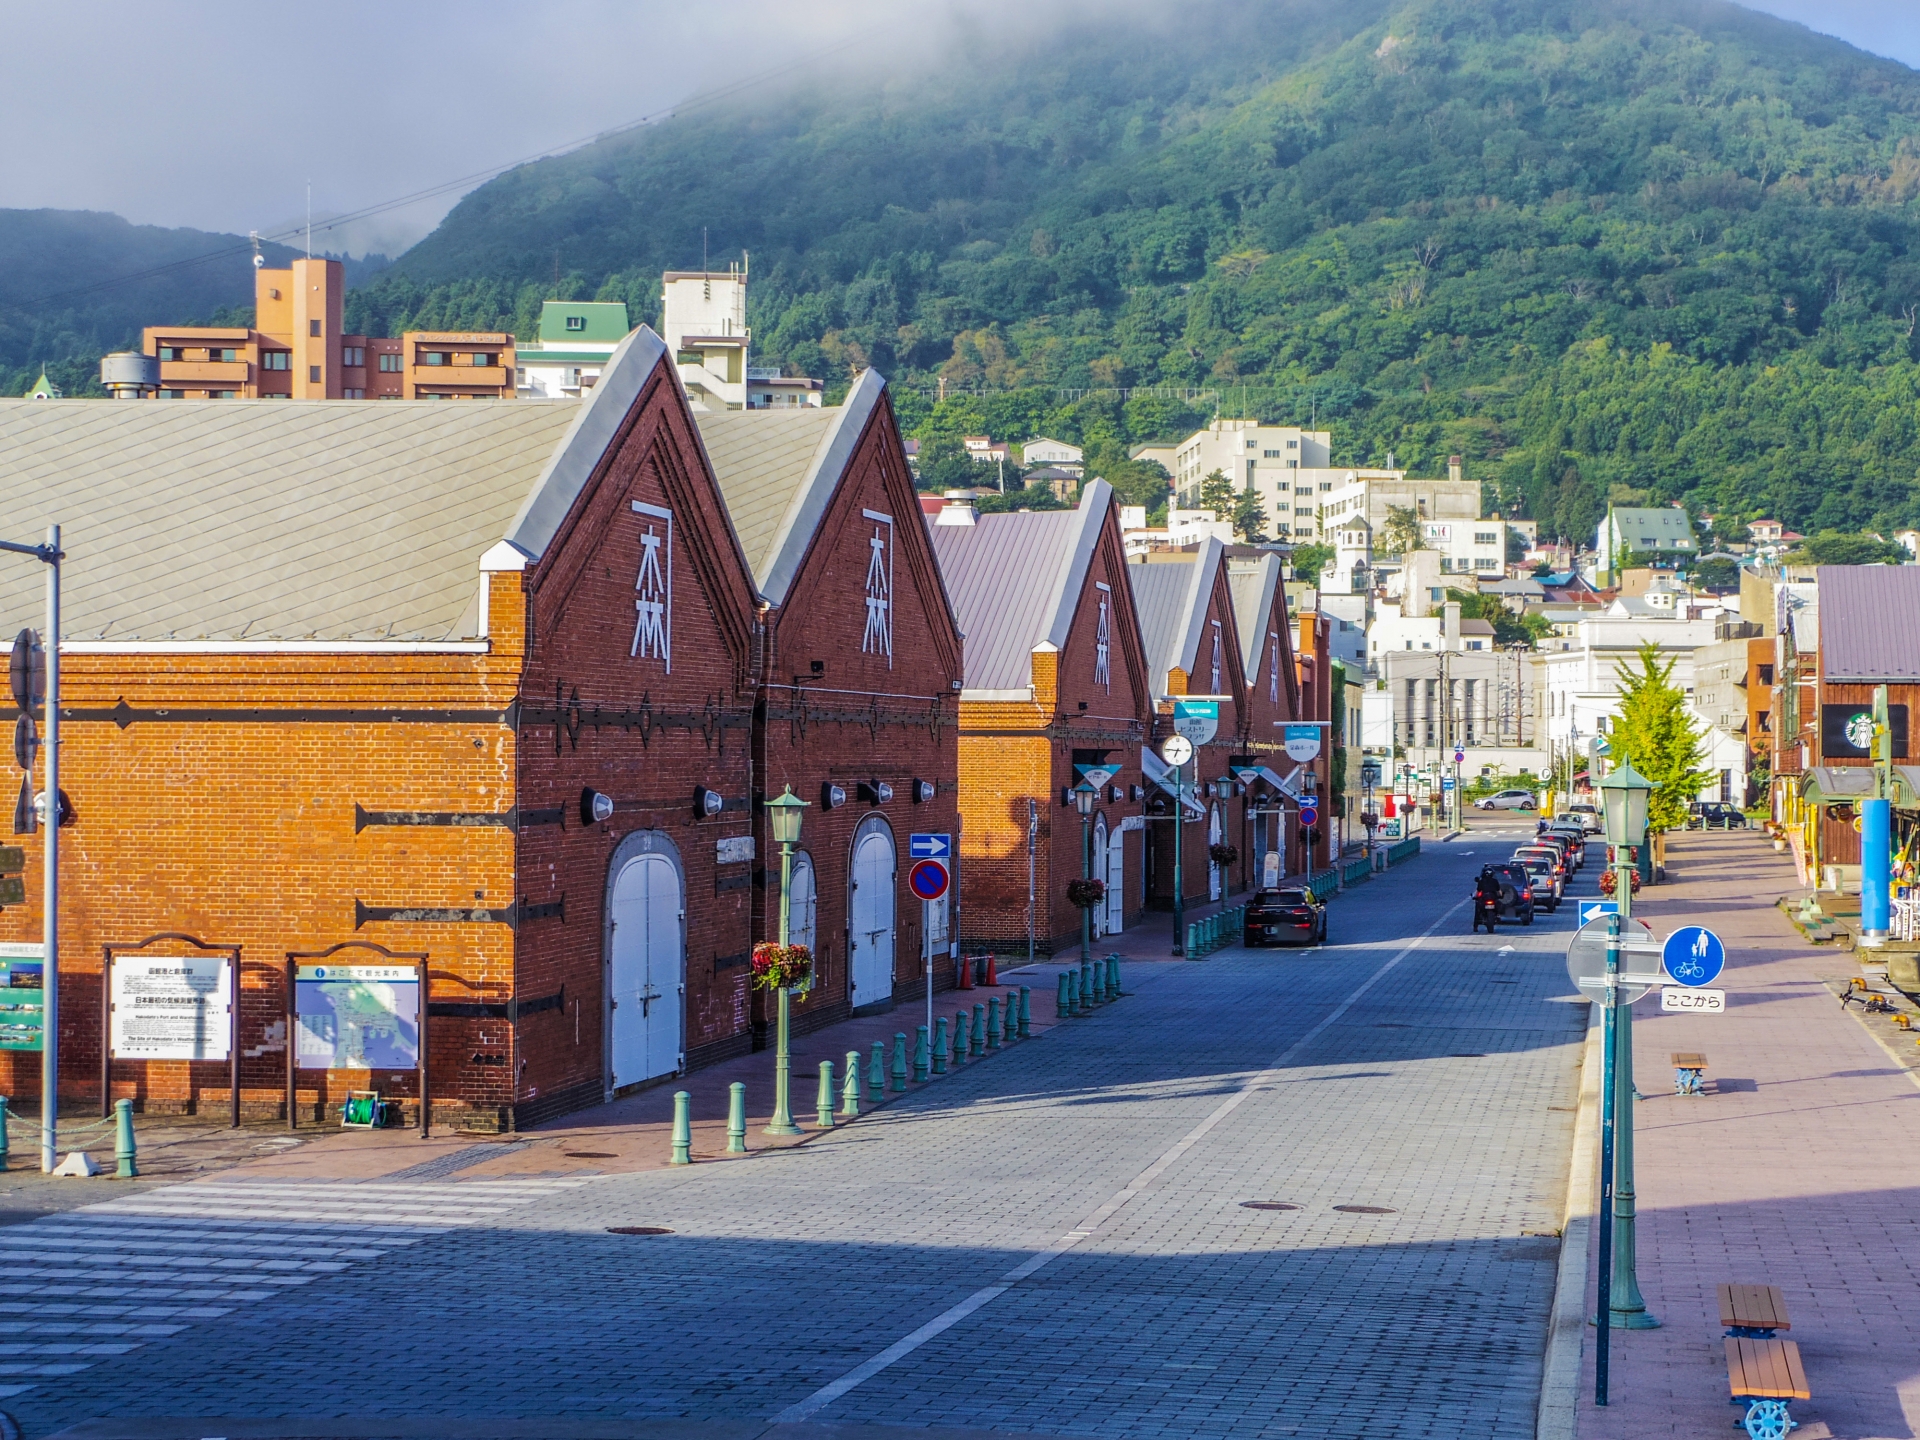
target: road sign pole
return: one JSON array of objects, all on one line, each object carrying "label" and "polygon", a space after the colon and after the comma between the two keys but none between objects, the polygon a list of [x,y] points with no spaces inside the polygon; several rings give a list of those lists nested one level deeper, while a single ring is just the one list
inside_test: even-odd
[{"label": "road sign pole", "polygon": [[1174,798],[1173,901],[1173,956],[1185,958],[1183,922],[1184,914],[1182,860],[1182,840],[1184,767],[1175,767]]},{"label": "road sign pole", "polygon": [[[1634,1155],[1632,1107],[1634,1092],[1631,1006],[1620,1006],[1615,1041],[1615,1103],[1618,1116],[1613,1173],[1613,1214],[1615,1237],[1612,1253],[1611,1306],[1607,1312],[1612,1327],[1633,1330],[1658,1328],[1660,1322],[1648,1312],[1636,1276]],[[1615,933],[1632,914],[1632,874],[1624,866],[1616,873],[1616,896],[1620,908],[1610,925],[1610,933]]]},{"label": "road sign pole", "polygon": [[43,642],[46,660],[45,724],[43,746],[47,804],[44,818],[43,971],[43,1064],[42,1173],[51,1173],[56,1165],[58,1102],[58,968],[60,781],[59,655],[61,614],[61,531],[57,525],[48,528],[45,546],[47,570],[46,602],[47,626]]},{"label": "road sign pole", "polygon": [[1620,918],[1617,913],[1609,917],[1607,953],[1607,985],[1603,1000],[1602,1146],[1598,1244],[1597,1309],[1595,1322],[1598,1332],[1595,1368],[1595,1403],[1599,1408],[1608,1405],[1613,1227],[1612,1214],[1616,1111],[1614,1044],[1620,948]]}]

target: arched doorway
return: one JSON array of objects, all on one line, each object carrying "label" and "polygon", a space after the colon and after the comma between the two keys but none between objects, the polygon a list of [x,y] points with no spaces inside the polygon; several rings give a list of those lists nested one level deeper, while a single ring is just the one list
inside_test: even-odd
[{"label": "arched doorway", "polygon": [[1212,847],[1220,843],[1223,831],[1221,809],[1217,804],[1209,807],[1209,815],[1207,828],[1209,896],[1210,901],[1219,901],[1223,894],[1223,868],[1213,860],[1211,853]]},{"label": "arched doorway", "polygon": [[[1092,826],[1090,852],[1084,859],[1088,874],[1095,879],[1106,880],[1105,861],[1108,834],[1105,816],[1101,814],[1096,816]],[[1108,933],[1111,927],[1107,924],[1107,908],[1104,900],[1101,905],[1094,907],[1091,914],[1091,931],[1093,938],[1097,939]]]},{"label": "arched doorway", "polygon": [[851,849],[848,943],[850,1002],[856,1012],[891,1000],[894,964],[896,859],[893,835],[884,817],[872,814],[862,821],[854,836]]},{"label": "arched doorway", "polygon": [[802,849],[793,854],[789,895],[789,938],[792,943],[804,945],[818,957],[817,940],[817,880],[811,856]]},{"label": "arched doorway", "polygon": [[684,877],[678,853],[671,841],[658,832],[639,832],[623,840],[610,864],[605,938],[607,1014],[607,1087],[610,1092],[676,1072],[683,1066],[685,972]]},{"label": "arched doorway", "polygon": [[1105,852],[1105,878],[1107,886],[1105,901],[1105,933],[1118,934],[1124,929],[1125,912],[1125,831],[1117,827],[1109,835]]}]

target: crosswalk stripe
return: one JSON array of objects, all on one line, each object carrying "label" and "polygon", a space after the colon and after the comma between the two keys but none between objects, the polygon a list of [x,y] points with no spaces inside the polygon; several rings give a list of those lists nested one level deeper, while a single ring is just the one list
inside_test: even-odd
[{"label": "crosswalk stripe", "polygon": [[16,1395],[233,1311],[236,1305],[277,1296],[439,1236],[496,1222],[516,1209],[593,1182],[583,1177],[509,1181],[329,1182],[194,1182],[116,1199],[0,1230],[0,1398]]}]

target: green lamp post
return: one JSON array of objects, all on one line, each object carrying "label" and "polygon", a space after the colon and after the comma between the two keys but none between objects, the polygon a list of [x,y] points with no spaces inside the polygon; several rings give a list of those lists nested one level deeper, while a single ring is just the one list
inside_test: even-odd
[{"label": "green lamp post", "polygon": [[[770,818],[772,838],[781,848],[781,874],[778,942],[784,948],[790,944],[790,889],[793,850],[800,838],[803,813],[808,804],[795,796],[789,784],[781,796],[765,803]],[[775,1135],[795,1135],[803,1133],[793,1119],[791,1109],[790,1007],[792,986],[779,986],[778,991],[775,1103],[772,1117],[764,1133]]]},{"label": "green lamp post", "polygon": [[[1091,880],[1091,837],[1090,822],[1098,800],[1098,791],[1083,781],[1072,790],[1074,803],[1082,824],[1082,881]],[[1092,906],[1081,906],[1081,962],[1083,967],[1090,962],[1091,920]]]},{"label": "green lamp post", "polygon": [[[1634,1094],[1631,1007],[1614,1002],[1608,1006],[1606,1032],[1611,1085],[1605,1099],[1614,1119],[1603,1127],[1604,1147],[1613,1153],[1603,1157],[1603,1172],[1611,1168],[1611,1210],[1603,1203],[1601,1274],[1601,1311],[1612,1329],[1656,1329],[1660,1322],[1648,1312],[1636,1278],[1635,1207],[1632,1100]],[[1610,975],[1618,974],[1622,924],[1631,916],[1634,861],[1628,855],[1647,843],[1650,800],[1656,785],[1634,770],[1629,760],[1612,771],[1600,784],[1607,840],[1614,848],[1616,914],[1609,919],[1608,966]]]}]

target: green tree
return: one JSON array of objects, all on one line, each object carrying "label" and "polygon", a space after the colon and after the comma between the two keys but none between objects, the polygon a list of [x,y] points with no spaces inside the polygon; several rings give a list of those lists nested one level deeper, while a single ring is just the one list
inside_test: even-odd
[{"label": "green tree", "polygon": [[1296,545],[1292,551],[1291,561],[1294,580],[1317,584],[1327,564],[1334,559],[1337,552],[1332,545],[1316,542]]},{"label": "green tree", "polygon": [[1650,640],[1640,647],[1633,661],[1617,661],[1616,672],[1621,685],[1619,716],[1609,740],[1614,765],[1629,763],[1656,786],[1649,800],[1649,830],[1674,829],[1684,824],[1690,805],[1712,774],[1700,765],[1705,755],[1702,731],[1687,713],[1685,695],[1671,679],[1676,659],[1661,660],[1658,645]]},{"label": "green tree", "polygon": [[1264,538],[1264,530],[1268,517],[1257,491],[1249,489],[1239,493],[1234,500],[1231,515],[1231,521],[1235,530],[1249,544],[1257,543]]},{"label": "green tree", "polygon": [[1415,508],[1389,504],[1387,518],[1381,529],[1380,550],[1387,555],[1401,555],[1423,548],[1424,544],[1420,518]]},{"label": "green tree", "polygon": [[1519,644],[1535,645],[1551,631],[1551,623],[1545,616],[1537,614],[1516,614],[1498,597],[1448,588],[1447,600],[1460,603],[1462,619],[1483,619],[1493,626],[1496,645],[1509,646]]},{"label": "green tree", "polygon": [[1904,563],[1911,558],[1903,546],[1886,541],[1875,535],[1862,533],[1843,533],[1829,528],[1804,540],[1788,555],[1788,559],[1816,565],[1863,565],[1877,563]]},{"label": "green tree", "polygon": [[1199,508],[1212,511],[1217,520],[1228,520],[1232,518],[1235,508],[1235,492],[1232,483],[1222,471],[1216,469],[1206,476],[1201,483],[1198,494]]}]

